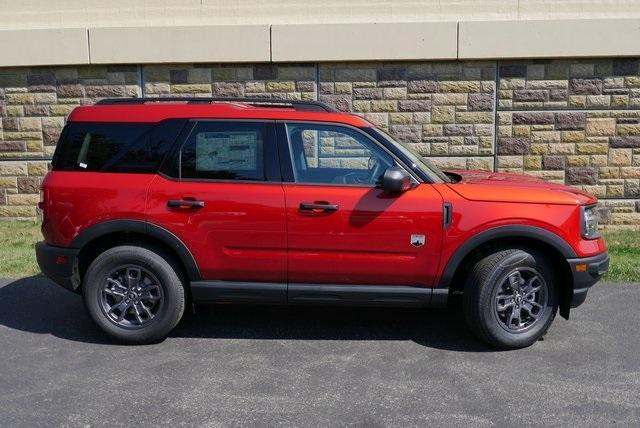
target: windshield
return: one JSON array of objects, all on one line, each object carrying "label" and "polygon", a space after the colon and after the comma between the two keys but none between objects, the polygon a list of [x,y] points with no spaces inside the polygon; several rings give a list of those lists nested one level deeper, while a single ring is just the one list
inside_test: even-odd
[{"label": "windshield", "polygon": [[433,182],[438,183],[445,182],[449,183],[452,180],[429,160],[424,158],[421,156],[407,145],[399,142],[385,132],[377,128],[371,128],[371,130],[383,138],[393,143],[412,163],[411,167],[423,171]]}]

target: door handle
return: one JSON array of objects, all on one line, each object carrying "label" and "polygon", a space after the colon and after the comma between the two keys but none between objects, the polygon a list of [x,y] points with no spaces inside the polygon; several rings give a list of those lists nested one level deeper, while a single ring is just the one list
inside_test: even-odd
[{"label": "door handle", "polygon": [[335,204],[323,203],[308,203],[302,202],[299,206],[300,211],[321,212],[333,212],[338,210],[339,206]]},{"label": "door handle", "polygon": [[205,202],[203,201],[187,199],[180,200],[167,200],[167,208],[202,208],[205,206]]}]

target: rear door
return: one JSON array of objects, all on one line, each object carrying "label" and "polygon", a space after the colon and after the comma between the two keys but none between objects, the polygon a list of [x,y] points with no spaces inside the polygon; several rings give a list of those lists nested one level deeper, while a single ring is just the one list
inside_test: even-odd
[{"label": "rear door", "polygon": [[161,175],[157,176],[151,186],[147,204],[149,221],[168,229],[184,242],[192,253],[204,280],[272,282],[286,283],[286,243],[284,197],[279,170],[273,121],[238,121],[202,120],[191,122],[183,133],[179,146],[163,166]]},{"label": "rear door", "polygon": [[377,142],[359,129],[337,124],[298,122],[280,124],[278,129],[283,169],[287,214],[288,236],[288,283],[326,284],[432,286],[437,272],[442,236],[442,198],[431,184],[417,182],[412,189],[401,194],[387,194],[377,185],[386,168],[398,165],[397,159]]}]

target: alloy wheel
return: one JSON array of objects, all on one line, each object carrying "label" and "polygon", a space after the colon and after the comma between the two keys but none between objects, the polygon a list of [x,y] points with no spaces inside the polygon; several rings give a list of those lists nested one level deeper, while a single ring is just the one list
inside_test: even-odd
[{"label": "alloy wheel", "polygon": [[164,293],[159,281],[151,272],[139,266],[133,265],[117,267],[107,275],[103,284],[99,291],[99,300],[102,311],[110,321],[120,327],[131,329],[143,328],[154,320],[161,310],[164,302]]},{"label": "alloy wheel", "polygon": [[511,333],[520,333],[529,329],[540,321],[548,303],[548,289],[543,277],[533,268],[517,268],[505,276],[497,288],[494,300],[494,314],[497,318],[501,327]]}]

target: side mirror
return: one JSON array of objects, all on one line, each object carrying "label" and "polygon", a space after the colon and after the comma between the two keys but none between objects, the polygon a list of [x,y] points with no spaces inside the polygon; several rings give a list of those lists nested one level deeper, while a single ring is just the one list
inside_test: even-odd
[{"label": "side mirror", "polygon": [[401,193],[406,191],[411,188],[411,176],[403,169],[399,167],[391,167],[386,169],[383,175],[382,182],[382,188],[385,192],[392,193]]}]

